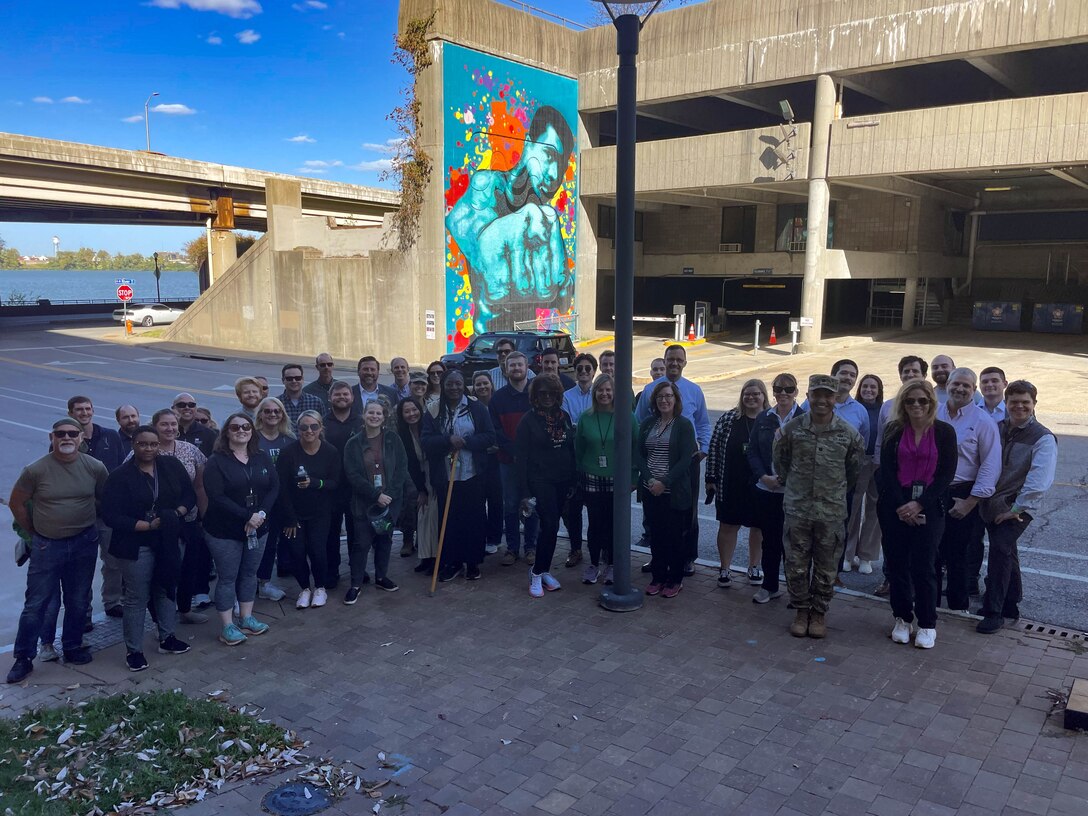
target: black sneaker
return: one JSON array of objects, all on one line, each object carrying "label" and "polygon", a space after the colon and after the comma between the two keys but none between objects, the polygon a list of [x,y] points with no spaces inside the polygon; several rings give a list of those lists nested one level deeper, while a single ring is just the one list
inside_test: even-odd
[{"label": "black sneaker", "polygon": [[117,618],[123,618],[123,607],[119,604],[106,608],[105,613],[108,617]]},{"label": "black sneaker", "polygon": [[643,564],[641,568],[641,572],[645,574],[650,574],[653,570],[652,566],[652,562],[648,562]]},{"label": "black sneaker", "polygon": [[64,661],[69,664],[76,665],[84,665],[92,662],[93,659],[90,648],[81,646],[77,649],[64,652]]},{"label": "black sneaker", "polygon": [[692,559],[692,561],[686,561],[683,570],[683,575],[687,577],[693,576],[695,573],[695,563]]},{"label": "black sneaker", "polygon": [[[149,665],[143,653],[141,652],[129,652],[127,656],[126,661],[129,671],[134,672],[138,672],[147,669]],[[164,650],[160,648],[160,652]]]},{"label": "black sneaker", "polygon": [[364,571],[362,581],[362,585],[365,585],[371,582],[370,574]]},{"label": "black sneaker", "polygon": [[387,577],[383,577],[375,580],[375,586],[378,588],[388,592],[393,592],[398,590],[399,588],[397,584]]},{"label": "black sneaker", "polygon": [[461,567],[459,566],[448,565],[440,568],[438,580],[442,582],[447,582],[451,581],[459,575],[461,571]]},{"label": "black sneaker", "polygon": [[10,684],[18,683],[22,681],[32,673],[33,669],[33,662],[31,658],[16,658],[12,667],[7,675],[6,682]]},{"label": "black sneaker", "polygon": [[466,579],[470,581],[479,580],[481,576],[481,572],[478,565],[471,565],[467,567],[465,575]]},{"label": "black sneaker", "polygon": [[346,605],[353,605],[357,602],[360,592],[360,587],[350,587],[345,594],[343,602]]},{"label": "black sneaker", "polygon": [[191,646],[172,635],[159,642],[158,651],[161,654],[183,654],[191,650]]}]

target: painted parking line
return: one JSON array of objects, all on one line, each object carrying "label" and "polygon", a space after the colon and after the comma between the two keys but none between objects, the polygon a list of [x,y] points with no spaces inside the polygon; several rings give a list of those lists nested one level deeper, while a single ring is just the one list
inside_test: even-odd
[{"label": "painted parking line", "polygon": [[200,394],[211,397],[217,397],[222,395],[213,391],[189,388],[182,385],[162,384],[102,374],[95,372],[83,371],[42,364],[27,362],[4,356],[0,356],[0,362],[18,366],[66,374],[87,379],[119,383],[145,388],[168,391],[174,393],[183,392],[195,394]]},{"label": "painted parking line", "polygon": [[44,433],[51,433],[51,429],[33,426],[22,423],[0,418],[0,423],[8,424]]}]

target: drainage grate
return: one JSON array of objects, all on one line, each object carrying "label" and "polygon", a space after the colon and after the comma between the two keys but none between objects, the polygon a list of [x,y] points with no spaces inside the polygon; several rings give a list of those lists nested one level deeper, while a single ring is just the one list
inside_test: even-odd
[{"label": "drainage grate", "polygon": [[1088,638],[1088,634],[1069,630],[1054,626],[1035,622],[1022,622],[1023,631],[1030,633],[1044,635],[1069,640],[1084,641]]},{"label": "drainage grate", "polygon": [[262,806],[264,810],[276,816],[309,816],[324,810],[330,806],[331,800],[326,792],[311,785],[296,783],[289,783],[280,786],[269,792],[262,800]]}]

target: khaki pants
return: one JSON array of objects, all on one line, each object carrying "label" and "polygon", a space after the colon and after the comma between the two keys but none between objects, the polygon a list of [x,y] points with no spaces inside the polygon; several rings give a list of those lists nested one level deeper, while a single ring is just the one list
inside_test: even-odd
[{"label": "khaki pants", "polygon": [[785,536],[786,582],[791,602],[795,609],[808,609],[821,614],[826,613],[834,593],[834,582],[838,572],[838,562],[843,546],[844,524],[840,521],[831,522],[805,519],[787,514],[785,518]]}]

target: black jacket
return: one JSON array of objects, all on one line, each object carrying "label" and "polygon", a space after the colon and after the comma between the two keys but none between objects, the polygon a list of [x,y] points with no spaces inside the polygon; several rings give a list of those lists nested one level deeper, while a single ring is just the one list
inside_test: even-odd
[{"label": "black jacket", "polygon": [[529,498],[532,494],[531,484],[538,482],[558,484],[573,482],[576,475],[574,448],[575,429],[566,412],[560,409],[558,418],[563,428],[562,440],[554,439],[547,433],[545,419],[534,410],[524,415],[518,425],[514,445],[516,479],[519,491],[519,499]]},{"label": "black jacket", "polygon": [[[249,458],[248,464],[243,465],[232,453],[214,453],[205,466],[204,485],[209,504],[203,521],[205,532],[216,538],[244,541],[246,537],[245,526],[252,515],[261,509],[270,516],[277,500],[280,482],[270,456],[259,450]],[[246,508],[246,498],[251,489],[257,500],[253,508]],[[268,528],[267,521],[257,531],[258,536],[264,535]]]},{"label": "black jacket", "polygon": [[[127,560],[137,560],[140,545],[158,548],[162,546],[177,548],[180,522],[176,512],[177,507],[193,508],[196,503],[196,495],[191,481],[182,463],[173,457],[160,456],[156,460],[159,484],[157,500],[153,500],[153,493],[147,478],[139,469],[135,459],[130,459],[111,473],[106,482],[102,499],[101,512],[105,522],[113,531],[110,544],[110,553],[115,557]],[[163,521],[159,530],[138,532],[135,528],[138,521],[143,521],[152,508]]]},{"label": "black jacket", "polygon": [[[446,456],[451,450],[449,437],[438,418],[432,417],[429,411],[424,413],[421,443],[430,469],[431,483],[435,491],[445,491],[449,479],[448,462]],[[497,438],[488,408],[476,401],[470,399],[466,405],[475,430],[473,435],[467,438],[464,450],[473,457],[473,465],[477,475],[485,474],[487,466],[487,449],[495,445]]]},{"label": "black jacket", "polygon": [[[279,502],[279,522],[286,527],[294,527],[299,520],[310,520],[329,516],[342,479],[342,455],[330,442],[322,441],[319,448],[312,456],[305,453],[300,442],[296,441],[284,448],[275,464],[280,483]],[[297,473],[300,465],[305,468],[310,479],[310,486],[304,490],[297,488]]]},{"label": "black jacket", "polygon": [[[958,448],[955,430],[950,424],[937,420],[934,427],[938,459],[933,482],[925,488],[919,501],[925,514],[935,518],[943,515],[951,506],[948,492],[956,471]],[[893,511],[910,501],[910,489],[899,484],[898,473],[898,448],[902,437],[903,427],[886,429],[881,450],[881,461],[877,476],[879,492],[878,508]]]}]

